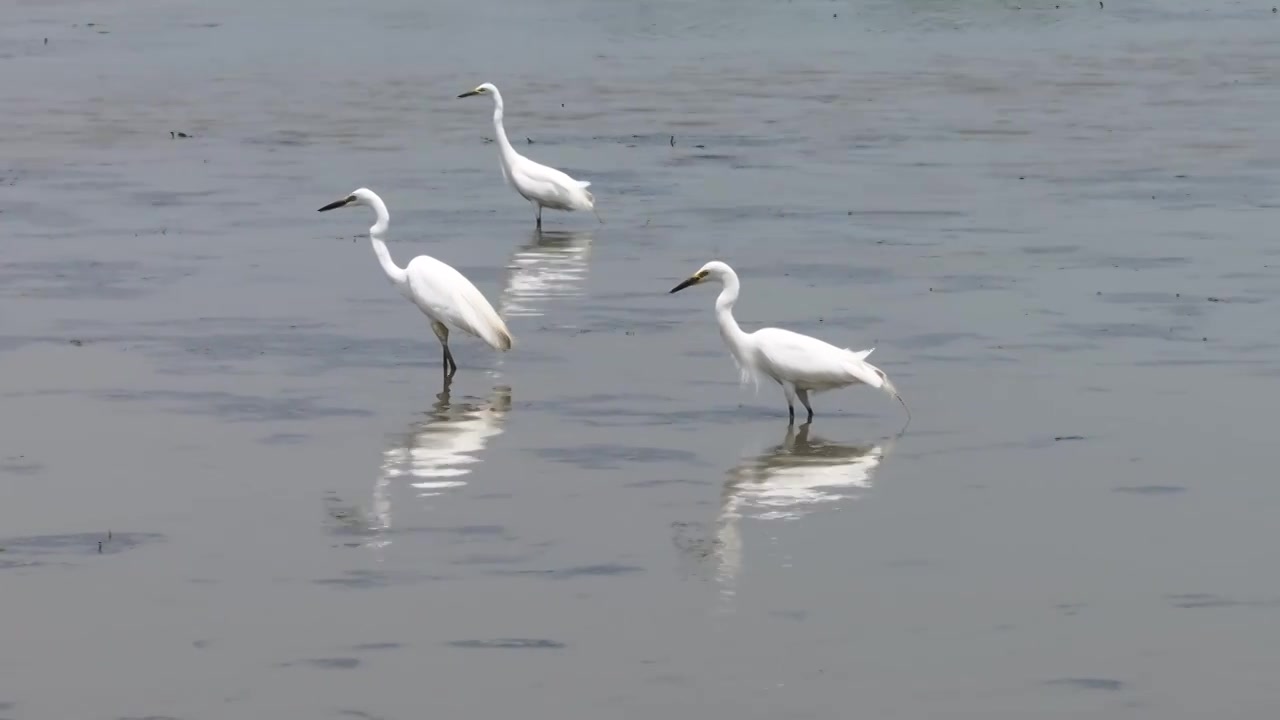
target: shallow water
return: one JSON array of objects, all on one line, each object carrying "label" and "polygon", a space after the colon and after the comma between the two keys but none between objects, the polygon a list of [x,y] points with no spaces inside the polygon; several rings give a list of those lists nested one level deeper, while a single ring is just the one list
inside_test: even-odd
[{"label": "shallow water", "polygon": [[[910,0],[604,3],[567,0],[498,3],[88,2],[13,3],[0,30],[0,298],[0,582],[0,718],[288,718],[529,717],[893,718],[1270,717],[1280,704],[1269,681],[1280,670],[1271,429],[1277,254],[1269,222],[1280,202],[1276,16],[1259,2],[1047,2]],[[748,329],[775,323],[874,353],[913,407],[910,431],[893,400],[864,389],[817,396],[814,426],[789,431],[777,388],[742,389],[713,324],[711,289],[665,292],[712,257],[732,262],[745,281],[737,315]],[[501,358],[465,337],[454,344],[460,374],[442,393],[438,347],[424,319],[386,285],[367,246],[365,213],[314,210],[364,184],[389,202],[396,258],[429,252],[463,270],[509,317],[518,348]],[[532,155],[591,181],[604,219],[548,212],[543,236],[532,233],[532,211],[501,184],[486,99],[453,97],[485,80],[505,89],[510,134]]]}]

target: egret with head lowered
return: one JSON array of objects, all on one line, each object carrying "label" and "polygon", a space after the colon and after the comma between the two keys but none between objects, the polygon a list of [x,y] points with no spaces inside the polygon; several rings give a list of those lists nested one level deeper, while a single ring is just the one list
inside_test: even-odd
[{"label": "egret with head lowered", "polygon": [[767,377],[781,385],[786,396],[791,424],[795,421],[794,399],[798,397],[808,413],[809,422],[814,416],[808,394],[862,383],[886,392],[902,403],[910,423],[910,411],[884,371],[865,361],[874,349],[860,351],[842,349],[815,338],[779,328],[764,328],[748,334],[740,328],[731,312],[740,292],[739,278],[730,266],[720,261],[710,261],[690,277],[672,289],[671,294],[712,279],[724,286],[715,303],[716,315],[722,337],[740,371],[742,382],[758,382]]},{"label": "egret with head lowered", "polygon": [[430,319],[432,328],[443,347],[443,370],[446,379],[451,378],[457,370],[448,342],[450,326],[479,338],[496,350],[505,351],[511,349],[513,341],[505,323],[479,290],[469,280],[453,267],[434,258],[423,255],[413,258],[404,269],[399,267],[391,258],[385,239],[389,223],[389,215],[386,205],[377,194],[366,188],[359,188],[344,198],[319,208],[320,212],[351,206],[369,206],[375,211],[376,221],[369,231],[373,249],[384,272],[392,283]]},{"label": "egret with head lowered", "polygon": [[504,113],[504,102],[498,88],[490,83],[485,83],[470,91],[460,94],[459,98],[481,95],[492,96],[494,107],[493,121],[499,147],[501,167],[504,178],[522,197],[534,205],[536,213],[536,228],[541,229],[543,208],[565,211],[595,211],[595,202],[592,193],[587,190],[591,183],[574,179],[562,171],[543,165],[523,156],[516,151],[508,139],[503,123]]}]

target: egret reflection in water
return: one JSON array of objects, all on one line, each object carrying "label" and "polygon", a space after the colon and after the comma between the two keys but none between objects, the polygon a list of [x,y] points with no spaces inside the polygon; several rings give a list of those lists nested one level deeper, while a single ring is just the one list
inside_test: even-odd
[{"label": "egret reflection in water", "polygon": [[740,524],[744,517],[761,520],[788,521],[798,519],[823,507],[836,507],[843,501],[855,500],[872,487],[873,474],[893,447],[891,440],[872,445],[847,445],[834,443],[810,434],[811,423],[788,427],[783,442],[761,454],[747,459],[731,470],[723,488],[714,544],[717,576],[724,597],[732,598],[743,561],[743,546]]},{"label": "egret reflection in water", "polygon": [[[492,438],[502,433],[506,416],[511,407],[511,389],[504,386],[495,387],[488,398],[453,403],[450,392],[450,383],[446,383],[426,417],[417,420],[385,450],[373,496],[372,528],[380,535],[392,529],[392,495],[407,488],[415,498],[426,501],[467,485],[466,477],[481,460],[481,453]],[[381,546],[390,542],[382,537]]]},{"label": "egret reflection in water", "polygon": [[587,231],[535,231],[529,243],[516,250],[509,263],[510,272],[505,289],[499,299],[499,311],[503,317],[533,317],[543,315],[548,300],[579,296],[588,271],[588,257],[594,233]]}]

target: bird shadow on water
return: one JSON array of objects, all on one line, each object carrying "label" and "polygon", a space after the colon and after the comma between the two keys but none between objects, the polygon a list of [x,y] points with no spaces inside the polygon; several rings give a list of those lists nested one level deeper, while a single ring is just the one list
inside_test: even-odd
[{"label": "bird shadow on water", "polygon": [[436,499],[467,486],[467,477],[482,460],[482,453],[490,440],[503,432],[507,414],[512,407],[511,390],[508,386],[495,386],[488,397],[453,400],[450,381],[446,381],[430,409],[414,420],[404,432],[396,434],[383,452],[368,509],[335,505],[329,508],[330,518],[336,522],[334,532],[343,535],[354,535],[362,540],[351,544],[382,548],[390,545],[394,534],[428,530],[432,528],[408,526],[398,528],[393,521],[393,506],[397,495],[407,491],[428,510]]},{"label": "bird shadow on water", "polygon": [[529,242],[518,248],[512,255],[508,265],[509,274],[498,304],[499,313],[504,317],[536,317],[544,314],[546,304],[557,299],[579,297],[589,269],[589,255],[595,231],[554,231],[534,230]]},{"label": "bird shadow on water", "polygon": [[844,502],[858,499],[872,488],[874,474],[892,450],[899,435],[870,444],[845,444],[829,441],[811,433],[811,422],[798,426],[788,425],[782,442],[757,455],[750,456],[728,471],[723,487],[713,531],[685,536],[686,526],[678,525],[675,541],[678,548],[697,563],[709,566],[719,587],[724,610],[732,610],[737,592],[737,582],[744,565],[744,544],[741,525],[744,519],[764,521],[795,521],[824,508],[836,509]]}]

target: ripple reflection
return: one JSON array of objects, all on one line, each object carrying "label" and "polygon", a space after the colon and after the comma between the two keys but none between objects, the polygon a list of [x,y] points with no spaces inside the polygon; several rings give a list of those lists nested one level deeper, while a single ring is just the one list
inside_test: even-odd
[{"label": "ripple reflection", "polygon": [[588,257],[594,233],[587,231],[534,231],[531,241],[517,250],[509,262],[510,273],[505,289],[500,298],[499,311],[505,317],[540,317],[548,300],[581,296],[588,269]]},{"label": "ripple reflection", "polygon": [[399,486],[411,487],[415,498],[433,498],[466,486],[466,477],[481,460],[480,455],[490,440],[503,432],[506,416],[511,407],[511,389],[504,386],[495,387],[487,399],[470,402],[451,402],[450,385],[446,384],[424,420],[417,420],[384,451],[378,479],[373,492],[373,529],[381,536],[378,545],[390,544],[384,535],[392,529],[392,491]]},{"label": "ripple reflection", "polygon": [[715,548],[716,572],[723,598],[731,599],[736,591],[736,580],[742,568],[743,551],[740,523],[744,516],[760,520],[796,520],[825,506],[831,506],[844,500],[855,500],[872,487],[873,474],[892,448],[892,441],[860,446],[838,444],[810,435],[811,424],[805,423],[798,428],[789,425],[782,443],[757,456],[749,458],[731,470],[722,493],[720,511],[717,519]]}]

